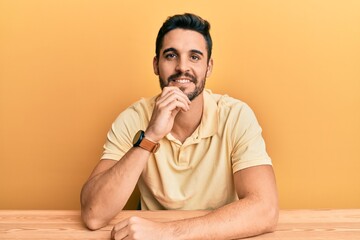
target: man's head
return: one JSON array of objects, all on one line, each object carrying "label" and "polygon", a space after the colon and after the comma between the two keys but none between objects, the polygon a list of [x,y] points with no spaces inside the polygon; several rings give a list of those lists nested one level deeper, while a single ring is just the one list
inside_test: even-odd
[{"label": "man's head", "polygon": [[155,74],[159,76],[160,84],[161,88],[169,86],[177,87],[185,93],[191,101],[202,93],[205,85],[206,79],[211,74],[213,62],[211,55],[212,43],[209,31],[210,26],[208,22],[193,14],[185,14],[183,15],[176,15],[167,19],[160,30],[156,42],[156,55],[153,62],[154,70]]},{"label": "man's head", "polygon": [[172,30],[180,28],[181,29],[190,30],[195,31],[201,34],[204,38],[206,42],[207,48],[208,62],[211,58],[212,50],[212,41],[210,33],[210,24],[209,22],[194,14],[188,13],[180,15],[175,15],[167,18],[167,19],[163,24],[158,33],[156,41],[156,57],[159,57],[160,50],[163,43],[163,39],[166,34]]}]

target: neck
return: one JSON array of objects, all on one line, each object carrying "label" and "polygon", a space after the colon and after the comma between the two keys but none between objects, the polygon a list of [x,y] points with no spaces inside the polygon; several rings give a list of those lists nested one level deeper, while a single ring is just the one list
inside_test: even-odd
[{"label": "neck", "polygon": [[190,137],[199,125],[201,121],[203,110],[204,101],[203,98],[203,92],[197,96],[191,103],[189,111],[185,112],[180,111],[176,116],[175,119],[173,127],[171,131],[172,135],[183,143],[189,137]]}]

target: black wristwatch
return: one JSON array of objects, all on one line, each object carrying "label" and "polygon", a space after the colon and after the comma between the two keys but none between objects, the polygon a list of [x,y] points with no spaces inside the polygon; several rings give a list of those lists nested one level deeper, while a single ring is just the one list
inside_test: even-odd
[{"label": "black wristwatch", "polygon": [[136,147],[140,147],[152,153],[155,153],[158,149],[160,146],[160,144],[151,141],[145,137],[145,133],[143,130],[139,130],[136,134],[133,139],[133,146]]}]

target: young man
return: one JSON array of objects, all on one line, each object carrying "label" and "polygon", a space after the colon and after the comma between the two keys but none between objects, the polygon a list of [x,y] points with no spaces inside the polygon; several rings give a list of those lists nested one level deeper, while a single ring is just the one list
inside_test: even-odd
[{"label": "young man", "polygon": [[206,78],[210,76],[213,66],[213,61],[211,57],[212,43],[209,31],[210,27],[208,22],[193,14],[182,14],[168,18],[160,30],[156,42],[156,55],[153,61],[154,73],[159,76],[162,92],[153,98],[140,100],[119,115],[108,134],[103,157],[82,189],[81,198],[83,220],[90,229],[97,229],[107,225],[123,208],[137,183],[141,194],[141,208],[146,210],[169,209],[207,209],[214,210],[205,216],[166,223],[153,222],[138,217],[127,219],[115,225],[112,232],[112,239],[136,239],[166,239],[232,239],[256,235],[274,230],[278,216],[278,203],[275,179],[270,159],[266,152],[260,126],[250,108],[242,102],[225,95],[218,95],[204,89]]}]

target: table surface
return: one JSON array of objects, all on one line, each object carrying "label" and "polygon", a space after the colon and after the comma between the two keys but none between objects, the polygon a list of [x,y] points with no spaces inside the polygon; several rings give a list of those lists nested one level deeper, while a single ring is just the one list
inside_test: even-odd
[{"label": "table surface", "polygon": [[[124,211],[117,216],[108,226],[96,231],[91,231],[86,228],[81,221],[80,216],[80,211],[72,210],[0,210],[0,239],[110,239],[110,232],[114,224],[122,219],[132,216],[139,216],[151,219],[157,221],[165,221],[186,218],[203,215],[207,213],[206,211]],[[360,209],[333,209],[331,210],[281,210],[278,225],[275,232],[251,238],[253,240],[269,239],[280,240],[302,240],[306,239],[315,240],[360,240]]]}]

